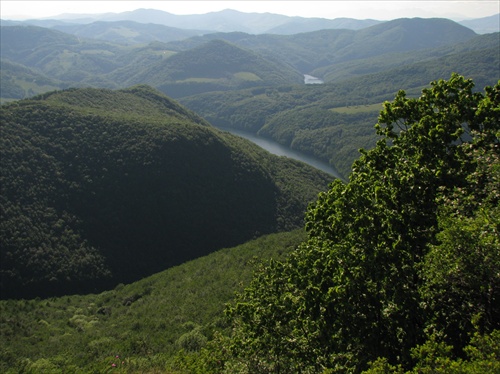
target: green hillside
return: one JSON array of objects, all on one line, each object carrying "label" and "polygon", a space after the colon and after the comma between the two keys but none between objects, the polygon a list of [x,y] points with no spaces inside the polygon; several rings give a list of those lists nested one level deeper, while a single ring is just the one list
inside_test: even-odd
[{"label": "green hillside", "polygon": [[282,259],[306,238],[302,229],[293,232],[268,235],[233,248],[221,250],[204,257],[182,264],[129,285],[119,285],[114,289],[99,294],[82,296],[78,295],[40,300],[0,300],[0,369],[1,373],[40,372],[104,373],[112,369],[112,363],[117,363],[123,372],[156,372],[169,366],[175,367],[174,355],[181,349],[197,350],[218,331],[228,326],[223,315],[224,305],[233,299],[236,291],[241,291],[249,282],[253,272],[262,261]]},{"label": "green hillside", "polygon": [[126,60],[121,58],[127,51],[126,47],[106,42],[79,38],[62,32],[41,27],[31,26],[1,26],[1,57],[36,70],[50,78],[64,81],[74,84],[80,82],[84,82],[102,87],[112,87],[113,83],[100,79],[95,79],[100,75],[105,74],[124,65]]},{"label": "green hillside", "polygon": [[186,50],[202,44],[209,40],[221,39],[226,40],[239,46],[256,52],[268,59],[281,61],[290,65],[301,72],[307,74],[318,68],[348,61],[353,61],[387,54],[421,50],[430,48],[443,47],[466,41],[476,36],[473,31],[452,21],[445,19],[399,19],[385,22],[358,30],[336,29],[328,29],[291,35],[251,35],[243,33],[224,33],[210,34],[181,41],[168,43],[169,47],[176,50]]},{"label": "green hillside", "polygon": [[271,86],[296,83],[300,85],[303,81],[303,76],[297,71],[281,63],[269,61],[254,53],[222,40],[213,40],[200,46],[176,54],[147,68],[136,70],[136,74],[125,80],[125,84],[133,84],[144,83],[153,85],[162,91],[173,97],[182,97],[204,92],[226,90],[256,86]]},{"label": "green hillside", "polygon": [[330,182],[330,177],[301,163],[273,156],[248,142],[212,128],[206,121],[149,87],[138,86],[118,91],[91,89],[75,89],[45,94],[30,100],[14,102],[0,108],[2,117],[1,160],[2,215],[0,221],[2,297],[32,297],[102,290],[121,282],[129,282],[225,247],[236,245],[263,234],[300,227],[307,204]]},{"label": "green hillside", "polygon": [[[448,51],[451,46],[468,41],[476,36],[473,31],[447,19],[400,19],[379,24],[359,30],[333,29],[290,35],[253,35],[242,33],[216,33],[165,43],[168,38],[182,38],[175,29],[166,31],[164,26],[136,24],[132,22],[99,22],[88,25],[55,25],[79,36],[71,35],[52,29],[34,26],[2,26],[0,54],[2,58],[29,68],[51,79],[63,81],[66,85],[103,87],[115,89],[137,84],[148,84],[175,98],[207,92],[232,90],[260,86],[274,86],[286,84],[303,84],[303,74],[312,74],[330,81],[382,71],[406,64],[435,58],[444,55],[434,48],[441,48]],[[133,40],[146,42],[152,38],[157,41],[147,44],[124,45],[86,38],[90,36],[120,42]],[[20,86],[16,85],[12,89],[19,96]],[[50,90],[47,86],[39,90]]]},{"label": "green hillside", "polygon": [[486,35],[476,36],[463,42],[436,48],[427,48],[423,50],[401,52],[385,53],[379,56],[362,58],[355,61],[348,61],[335,64],[316,69],[310,75],[320,77],[326,82],[337,82],[373,73],[375,73],[421,62],[429,62],[433,61],[438,62],[437,59],[442,57],[487,49],[498,49],[498,45],[500,41],[500,33],[496,33]]},{"label": "green hillside", "polygon": [[1,81],[0,90],[0,97],[2,101],[10,101],[30,97],[41,93],[58,89],[66,88],[67,84],[57,80],[49,78],[31,69],[19,64],[13,63],[3,59],[0,59],[0,77]]},{"label": "green hillside", "polygon": [[[120,284],[102,293],[27,300],[0,300],[0,371],[7,373],[167,373],[171,374],[256,373],[322,373],[399,374],[498,373],[500,369],[500,110],[500,82],[481,91],[471,81],[454,73],[450,79],[433,82],[413,98],[400,91],[391,102],[385,102],[374,131],[379,141],[355,161],[348,183],[336,180],[309,205],[305,217],[304,229],[266,235],[232,248],[222,249],[126,285]],[[148,87],[136,87],[123,91],[71,90],[8,105],[29,106],[32,112],[43,109],[33,105],[36,101],[62,109],[75,109],[68,118],[76,122],[80,110],[95,118],[105,115],[106,101],[119,101],[108,118],[117,124],[122,115],[134,120],[134,104],[153,114],[137,111],[149,124],[176,109],[175,121],[154,123],[172,135],[177,125],[190,126],[193,141],[196,133],[192,127],[212,132],[211,144],[225,136],[188,111],[177,111],[175,103]],[[258,160],[264,169],[275,166],[275,161],[240,138],[228,137],[225,142]],[[52,157],[39,148],[39,156],[17,168],[35,171]],[[296,179],[303,173],[316,173],[310,168],[297,169],[295,164],[280,175],[283,181],[295,170]],[[27,150],[19,145],[28,140],[20,135],[11,139],[18,154]],[[32,183],[24,204],[42,191]],[[97,122],[103,139],[111,129],[103,122]],[[60,122],[67,139],[76,139]],[[348,107],[338,107],[331,112],[346,113]],[[39,211],[50,222],[50,211]],[[40,257],[43,251],[39,247],[32,257]],[[25,130],[42,125],[34,121]],[[70,152],[59,144],[57,151]],[[283,158],[277,169],[287,166]],[[28,224],[30,217],[25,216],[21,223]]]},{"label": "green hillside", "polygon": [[[470,45],[465,45],[447,55],[423,62],[413,63],[328,84],[297,87],[285,86],[269,89],[255,89],[222,93],[208,93],[180,99],[182,103],[198,113],[215,125],[244,129],[273,139],[283,144],[312,155],[329,163],[345,176],[350,173],[352,162],[359,156],[358,149],[363,148],[368,149],[374,146],[375,138],[372,130],[383,102],[389,99],[404,87],[411,96],[417,94],[429,79],[445,78],[453,73],[458,71],[468,77],[473,78],[479,87],[493,84],[500,79],[500,56],[497,48],[491,46],[499,38],[499,33],[475,38],[477,50]],[[339,107],[350,108],[340,112],[332,109]],[[369,111],[369,104],[381,104]]]}]

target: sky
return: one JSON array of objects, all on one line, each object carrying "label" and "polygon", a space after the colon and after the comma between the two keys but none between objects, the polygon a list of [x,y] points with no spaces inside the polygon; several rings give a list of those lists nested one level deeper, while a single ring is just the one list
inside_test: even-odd
[{"label": "sky", "polygon": [[283,14],[289,16],[316,17],[333,19],[343,17],[359,19],[368,19],[387,20],[406,17],[420,17],[424,18],[439,17],[452,19],[458,21],[473,18],[480,18],[500,13],[500,0],[479,0],[471,1],[467,0],[457,1],[452,0],[436,1],[427,0],[413,1],[403,1],[399,0],[381,1],[376,0],[360,1],[353,0],[349,1],[337,0],[311,1],[298,0],[296,1],[278,0],[267,1],[263,0],[257,1],[208,1],[170,1],[166,0],[146,1],[69,1],[65,0],[49,1],[0,0],[0,10],[1,18],[15,20],[52,17],[66,13],[88,14],[113,13],[118,13],[142,8],[162,10],[174,14],[201,14],[229,9],[247,12]]}]

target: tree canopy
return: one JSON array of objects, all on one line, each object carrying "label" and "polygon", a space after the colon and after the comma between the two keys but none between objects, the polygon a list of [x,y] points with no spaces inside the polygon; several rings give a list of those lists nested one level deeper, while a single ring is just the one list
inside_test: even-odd
[{"label": "tree canopy", "polygon": [[150,87],[137,86],[117,91],[102,89],[70,89],[8,104],[0,108],[1,125],[0,150],[0,298],[39,297],[100,291],[122,282],[130,282],[216,250],[272,232],[290,230],[302,225],[307,203],[314,200],[318,192],[327,187],[330,176],[301,163],[271,155],[247,141],[214,129],[203,119]]},{"label": "tree canopy", "polygon": [[[392,102],[385,103],[375,127],[380,138],[373,150],[363,152],[355,163],[348,184],[337,180],[310,206],[306,215],[307,240],[285,261],[274,261],[260,270],[250,285],[227,310],[233,326],[232,335],[221,343],[224,349],[217,349],[226,369],[243,372],[360,372],[369,368],[375,372],[381,361],[394,370],[409,370],[427,364],[429,350],[444,346],[452,360],[467,359],[473,333],[494,341],[500,322],[500,255],[499,226],[500,82],[483,93],[473,91],[474,82],[454,73],[449,80],[434,81],[418,98],[409,98],[401,90]],[[492,361],[498,360],[499,351],[493,352]]]}]

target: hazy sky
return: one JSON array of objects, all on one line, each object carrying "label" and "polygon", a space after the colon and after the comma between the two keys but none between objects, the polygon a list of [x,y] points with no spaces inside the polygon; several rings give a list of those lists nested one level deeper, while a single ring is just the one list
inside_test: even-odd
[{"label": "hazy sky", "polygon": [[50,17],[66,13],[90,14],[111,12],[116,13],[142,8],[162,10],[174,14],[199,14],[229,9],[239,10],[243,12],[274,13],[292,16],[332,18],[346,17],[360,19],[371,19],[386,20],[405,17],[441,17],[459,20],[489,16],[500,13],[500,0],[455,1],[451,0],[437,1],[426,0],[414,1],[402,1],[398,0],[386,1],[371,0],[367,1],[338,1],[334,0],[316,1],[288,1],[282,0],[262,1],[159,1],[36,1],[11,0],[0,0],[0,11],[2,19],[22,19]]}]

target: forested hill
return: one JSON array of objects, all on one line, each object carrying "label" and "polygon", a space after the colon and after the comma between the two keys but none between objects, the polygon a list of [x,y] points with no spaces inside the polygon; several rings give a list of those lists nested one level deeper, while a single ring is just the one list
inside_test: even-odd
[{"label": "forested hill", "polygon": [[306,207],[329,182],[330,177],[303,164],[274,156],[243,140],[214,129],[201,118],[185,109],[162,94],[146,86],[137,86],[126,90],[78,89],[50,93],[27,100],[18,101],[1,107],[0,171],[1,199],[0,240],[2,244],[0,267],[2,297],[32,297],[101,290],[121,282],[129,282],[215,250],[244,242],[259,235],[301,226]]},{"label": "forested hill", "polygon": [[389,53],[415,51],[431,48],[442,47],[466,41],[477,36],[472,30],[446,19],[438,19],[404,18],[385,22],[359,30],[337,29],[328,29],[290,35],[251,35],[243,33],[217,33],[194,37],[184,40],[167,43],[169,49],[176,50],[186,50],[205,43],[210,40],[221,39],[229,41],[243,48],[252,50],[269,59],[277,58],[304,73],[310,72],[318,68],[344,62],[384,55]]},{"label": "forested hill", "polygon": [[224,40],[212,40],[202,45],[178,53],[167,59],[159,61],[147,67],[132,67],[124,71],[119,70],[110,75],[111,80],[122,82],[126,85],[144,83],[153,85],[162,91],[174,97],[181,97],[209,91],[226,91],[232,89],[260,86],[273,86],[287,84],[303,84],[303,75],[296,70],[276,59],[274,61],[265,59],[252,51],[244,49]]},{"label": "forested hill", "polygon": [[[415,19],[393,20],[358,30],[330,29],[291,35],[254,35],[243,33],[213,33],[165,43],[155,41],[148,44],[137,44],[138,40],[147,40],[149,36],[141,33],[158,34],[164,25],[150,25],[144,29],[144,25],[122,22],[113,26],[113,22],[79,26],[117,42],[131,44],[127,45],[86,38],[89,34],[70,35],[56,30],[33,26],[2,26],[0,55],[3,65],[14,62],[54,81],[42,86],[37,79],[29,79],[29,74],[11,69],[8,75],[2,74],[2,102],[28,97],[57,88],[90,86],[117,89],[136,84],[149,84],[172,97],[179,98],[205,92],[227,91],[259,86],[300,85],[304,83],[303,73],[315,76],[326,82],[337,81],[345,73],[358,76],[411,62],[430,60],[442,54],[435,48],[447,49],[454,45],[468,41],[477,36],[472,30],[446,19]],[[178,39],[178,30],[171,30],[172,38]],[[410,60],[400,54],[414,52]]]},{"label": "forested hill", "polygon": [[359,148],[369,149],[375,145],[373,127],[383,103],[404,86],[410,95],[417,95],[430,78],[438,79],[449,76],[454,72],[459,72],[474,79],[478,87],[492,85],[500,79],[500,55],[498,51],[500,33],[477,36],[469,41],[438,49],[431,49],[356,60],[325,68],[322,72],[334,82],[321,85],[285,86],[268,89],[251,89],[228,92],[207,93],[179,99],[181,103],[200,114],[214,124],[247,130],[265,137],[269,137],[282,144],[312,155],[330,163],[344,176],[350,175],[352,162],[359,156]]}]

